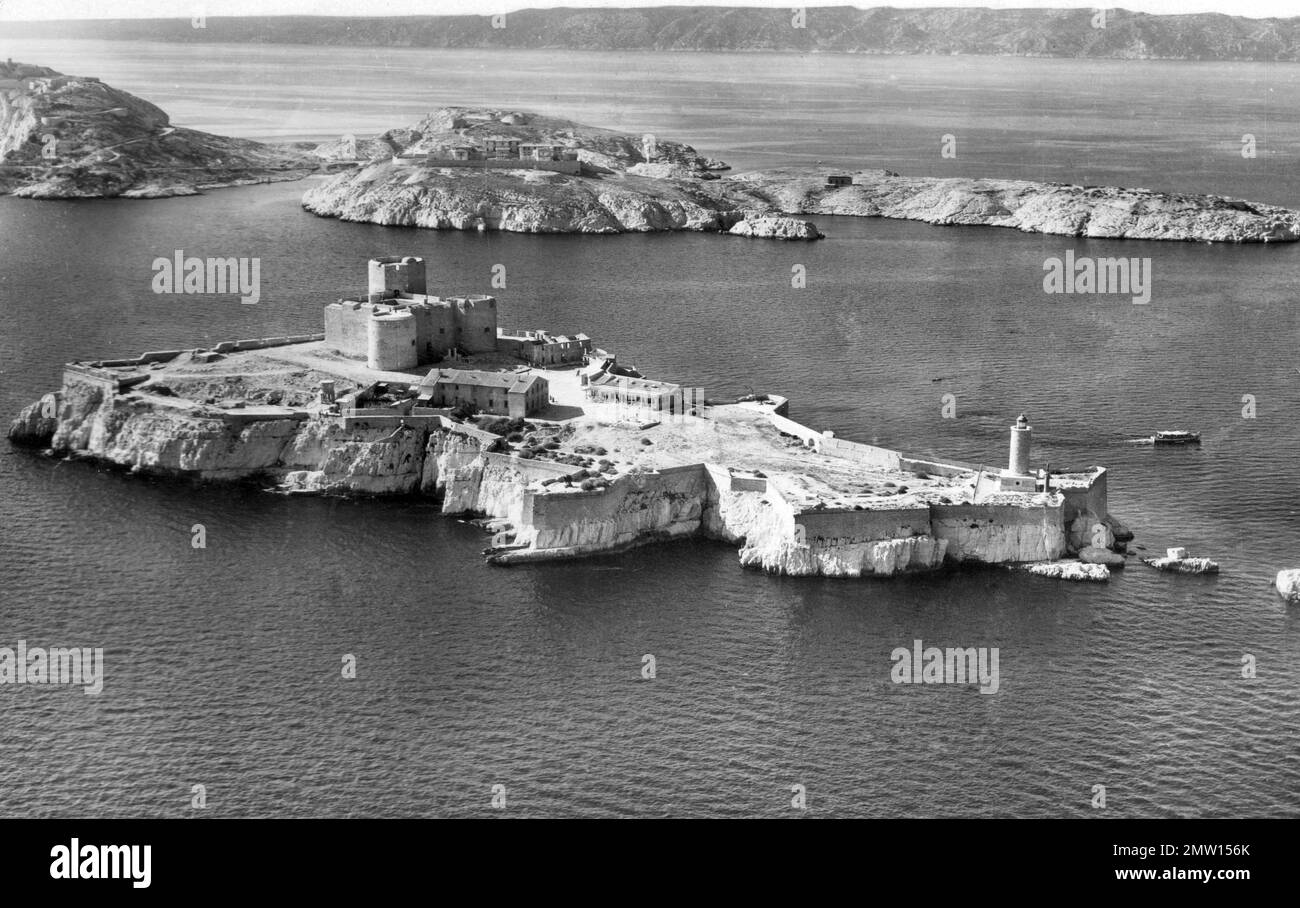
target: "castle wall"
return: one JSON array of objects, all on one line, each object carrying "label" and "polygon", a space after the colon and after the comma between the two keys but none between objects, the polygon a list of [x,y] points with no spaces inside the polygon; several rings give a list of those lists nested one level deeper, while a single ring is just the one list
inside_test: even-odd
[{"label": "castle wall", "polygon": [[413,304],[408,308],[415,323],[415,333],[417,358],[420,363],[432,362],[446,351],[438,349],[437,313],[442,307],[434,303],[422,302]]},{"label": "castle wall", "polygon": [[1064,504],[1027,506],[966,504],[945,506],[935,505],[930,506],[932,536],[948,541],[947,558],[956,561],[971,561],[987,563],[1005,563],[1053,560],[1061,557],[1066,550],[1066,527],[1063,517]]},{"label": "castle wall", "polygon": [[497,350],[502,353],[525,361],[533,365],[538,365],[537,358],[537,349],[540,345],[536,344],[533,340],[524,338],[499,335],[497,339]]},{"label": "castle wall", "polygon": [[327,346],[347,356],[355,358],[364,358],[368,355],[369,335],[368,327],[372,310],[366,304],[350,303],[336,303],[325,306],[325,341]]},{"label": "castle wall", "polygon": [[929,534],[931,530],[931,513],[927,506],[874,510],[849,510],[802,512],[795,515],[795,524],[805,527],[805,538],[810,544],[816,541],[836,542],[840,543],[905,537]]},{"label": "castle wall", "polygon": [[[428,338],[432,344],[433,358],[444,356],[458,344],[459,335],[455,309],[446,300],[430,301],[426,315]],[[422,355],[427,356],[428,347],[421,347],[426,352]]]},{"label": "castle wall", "polygon": [[507,160],[497,159],[426,158],[421,156],[408,162],[430,167],[447,168],[510,169],[540,170],[575,175],[582,173],[582,163],[577,160],[563,160],[511,159]]},{"label": "castle wall", "polygon": [[458,346],[467,353],[495,352],[497,339],[497,302],[494,297],[481,295],[474,296],[453,298],[452,303],[457,312]]},{"label": "castle wall", "polygon": [[1061,492],[1064,498],[1064,520],[1068,524],[1080,516],[1089,514],[1098,519],[1105,518],[1108,514],[1108,491],[1107,472],[1103,467],[1095,473],[1087,487],[1073,487],[1063,486],[1054,489]]},{"label": "castle wall", "polygon": [[825,435],[784,416],[773,413],[768,417],[778,430],[799,438],[819,452],[840,457],[880,469],[928,473],[937,476],[955,476],[977,471],[979,467],[957,461],[935,461],[924,458],[915,458],[894,450]]}]

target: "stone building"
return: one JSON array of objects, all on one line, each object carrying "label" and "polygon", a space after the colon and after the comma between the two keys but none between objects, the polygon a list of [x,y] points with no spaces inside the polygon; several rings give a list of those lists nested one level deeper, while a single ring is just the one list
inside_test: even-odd
[{"label": "stone building", "polygon": [[451,369],[439,369],[430,372],[418,386],[417,405],[431,407],[454,407],[469,404],[479,412],[516,418],[528,417],[545,408],[549,402],[549,383],[543,378],[534,374],[513,372],[492,372]]},{"label": "stone building", "polygon": [[655,413],[681,414],[685,412],[685,398],[682,385],[602,372],[593,376],[582,376],[585,396],[592,401],[610,403],[644,409]]},{"label": "stone building", "polygon": [[583,362],[592,350],[592,342],[588,336],[580,333],[572,336],[550,334],[540,330],[516,330],[498,329],[497,349],[516,357],[535,366],[557,365]]},{"label": "stone building", "polygon": [[489,136],[483,138],[482,143],[484,151],[489,158],[518,158],[521,142],[518,138],[506,136]]}]

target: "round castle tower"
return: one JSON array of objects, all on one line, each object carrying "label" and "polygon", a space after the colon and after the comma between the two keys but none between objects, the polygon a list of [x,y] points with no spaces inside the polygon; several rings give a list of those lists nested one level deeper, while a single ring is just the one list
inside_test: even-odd
[{"label": "round castle tower", "polygon": [[387,256],[369,260],[368,266],[369,290],[370,295],[392,296],[396,293],[419,294],[427,294],[427,281],[425,260],[421,257],[411,256]]},{"label": "round castle tower", "polygon": [[396,371],[414,368],[418,364],[417,332],[416,321],[409,309],[379,314],[375,314],[367,321],[367,367],[372,370]]}]

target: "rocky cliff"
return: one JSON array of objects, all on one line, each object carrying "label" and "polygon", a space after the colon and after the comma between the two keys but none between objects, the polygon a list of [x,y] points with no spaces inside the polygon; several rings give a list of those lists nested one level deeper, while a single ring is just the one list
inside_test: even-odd
[{"label": "rocky cliff", "polygon": [[538,479],[570,473],[559,464],[537,463],[498,450],[500,440],[491,434],[438,421],[409,425],[349,423],[318,408],[279,408],[285,415],[228,411],[159,395],[151,383],[112,393],[102,382],[69,370],[63,387],[24,409],[9,427],[13,444],[47,448],[58,456],[85,457],[146,473],[219,481],[256,480],[286,492],[434,496],[444,512],[496,517],[492,560],[502,563],[575,557],[698,533],[740,545],[739,563],[782,574],[846,577],[883,576],[937,568],[947,561],[1016,562],[1059,557],[1066,541],[1057,506],[945,508],[946,518],[920,510],[922,532],[888,512],[879,520],[869,511],[842,511],[834,534],[805,533],[805,523],[826,513],[802,514],[774,487],[736,491],[727,468],[699,464],[620,474],[598,490]]},{"label": "rocky cliff", "polygon": [[318,161],[299,151],[172,126],[166,112],[149,102],[89,77],[65,76],[47,68],[9,62],[0,64],[0,192],[36,199],[119,197],[147,198],[194,194],[204,188],[299,178],[317,167]]}]

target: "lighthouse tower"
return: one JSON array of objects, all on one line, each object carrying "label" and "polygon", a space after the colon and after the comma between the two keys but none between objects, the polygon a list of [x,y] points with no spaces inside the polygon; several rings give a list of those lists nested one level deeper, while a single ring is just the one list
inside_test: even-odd
[{"label": "lighthouse tower", "polygon": [[1030,472],[1030,455],[1032,439],[1032,428],[1025,413],[1021,413],[1015,424],[1010,427],[1010,447],[1008,468],[1002,471],[999,485],[1001,491],[1034,492],[1036,488],[1036,479]]}]

